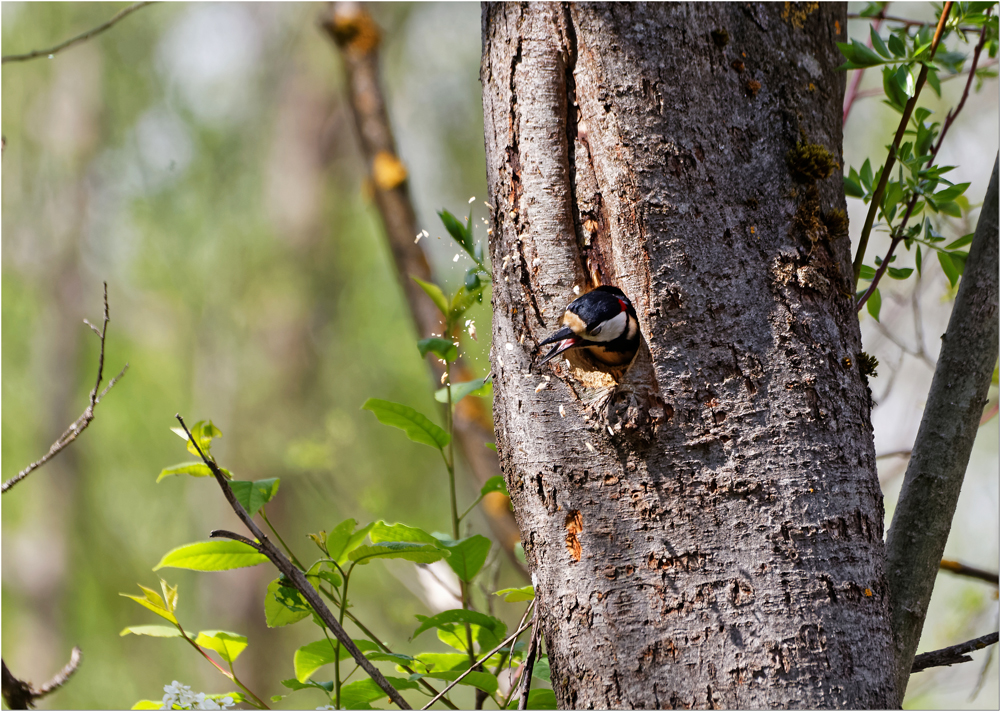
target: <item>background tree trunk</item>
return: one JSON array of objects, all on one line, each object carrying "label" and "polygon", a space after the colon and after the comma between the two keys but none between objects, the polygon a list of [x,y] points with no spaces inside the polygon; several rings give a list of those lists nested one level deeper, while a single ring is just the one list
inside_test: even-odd
[{"label": "background tree trunk", "polygon": [[[500,4],[483,6],[483,75],[489,189],[493,212],[495,414],[499,452],[535,583],[557,699],[562,707],[898,707],[883,559],[883,504],[875,469],[869,394],[859,369],[860,333],[851,297],[849,245],[839,171],[844,81],[835,40],[844,39],[845,5],[709,4]],[[618,285],[633,299],[647,344],[605,409],[597,400],[599,379],[560,363],[535,369],[536,344],[553,331],[567,302],[601,282]]]}]

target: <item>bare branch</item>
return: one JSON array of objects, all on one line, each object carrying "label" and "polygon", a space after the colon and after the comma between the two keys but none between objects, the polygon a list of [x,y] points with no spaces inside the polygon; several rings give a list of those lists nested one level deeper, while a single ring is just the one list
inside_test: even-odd
[{"label": "bare branch", "polygon": [[210,532],[210,538],[223,538],[241,542],[253,548],[259,552],[263,552],[259,543],[239,534],[226,530],[218,529]]},{"label": "bare branch", "polygon": [[916,673],[932,667],[949,666],[955,664],[973,661],[972,657],[967,654],[973,651],[980,650],[998,643],[998,632],[993,633],[946,648],[922,654],[915,657],[910,673]]},{"label": "bare branch", "polygon": [[26,709],[33,708],[35,701],[61,688],[72,676],[76,671],[82,659],[82,653],[79,647],[73,647],[69,662],[50,680],[36,690],[31,683],[16,678],[8,669],[5,662],[2,663],[2,696],[9,709]]},{"label": "bare branch", "polygon": [[133,4],[123,9],[106,22],[84,33],[63,42],[49,49],[37,50],[24,54],[3,56],[0,63],[27,61],[39,57],[45,56],[50,58],[61,51],[87,40],[109,29],[130,14],[152,3],[150,0]]},{"label": "bare branch", "polygon": [[[204,463],[210,468],[230,506],[258,542],[254,547],[269,559],[272,563],[304,597],[316,613],[359,665],[401,710],[411,708],[399,693],[361,652],[322,600],[316,590],[301,571],[273,544],[256,524],[236,498],[223,473],[212,457],[206,455],[188,429],[181,415],[177,413],[176,418]],[[213,531],[216,537],[230,537],[229,531]]]},{"label": "bare branch", "polygon": [[[524,664],[524,669],[522,673],[520,695],[518,707],[519,711],[523,711],[527,708],[528,698],[530,693],[531,681],[535,659],[537,653],[540,633],[540,624],[535,624],[533,628]],[[538,610],[536,606],[535,614],[533,617],[533,622],[537,622]]]},{"label": "bare branch", "polygon": [[118,381],[125,373],[129,367],[127,363],[120,373],[111,380],[103,391],[99,391],[103,377],[106,337],[107,328],[110,321],[107,291],[107,283],[104,282],[104,313],[103,328],[99,330],[86,320],[84,321],[98,336],[100,340],[100,347],[96,382],[89,396],[89,405],[84,411],[63,433],[51,446],[48,452],[40,459],[30,464],[20,472],[3,483],[1,491],[5,493],[16,484],[25,478],[33,471],[42,466],[73,442],[89,425],[94,418],[95,407],[104,396]]},{"label": "bare branch", "polygon": [[885,571],[892,602],[892,623],[899,653],[897,660],[897,690],[902,697],[920,637],[933,587],[951,526],[998,353],[998,164],[996,160],[947,330],[912,453],[887,538]]},{"label": "bare branch", "polygon": [[940,570],[944,570],[956,575],[974,578],[990,583],[996,586],[1000,586],[1000,575],[996,572],[987,571],[960,563],[952,560],[942,559],[939,565]]}]

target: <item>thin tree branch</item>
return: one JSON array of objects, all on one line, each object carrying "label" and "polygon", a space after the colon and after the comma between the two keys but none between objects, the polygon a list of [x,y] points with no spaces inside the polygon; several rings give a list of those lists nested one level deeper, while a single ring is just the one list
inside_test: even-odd
[{"label": "thin tree branch", "polygon": [[[527,709],[528,698],[530,693],[531,681],[536,654],[538,649],[540,630],[540,624],[534,624],[524,664],[524,669],[522,673],[520,695],[518,706],[519,711],[523,711]],[[533,623],[537,623],[538,608],[536,607],[533,619]]]},{"label": "thin tree branch", "polygon": [[967,656],[969,652],[980,650],[998,643],[999,633],[996,632],[943,649],[917,655],[914,659],[910,673],[916,673],[932,667],[949,666],[955,664],[973,661],[972,656]]},{"label": "thin tree branch", "polygon": [[[895,164],[897,152],[927,76],[928,68],[927,64],[923,64],[916,83],[914,94],[907,102],[891,147],[881,174],[880,179],[872,198],[864,226],[859,240],[859,244],[853,267],[855,289],[859,278],[869,238],[891,171]],[[928,57],[928,62],[932,61],[940,41],[947,18],[954,3],[950,1],[944,4]]]},{"label": "thin tree branch", "polygon": [[521,624],[517,630],[505,639],[498,645],[476,661],[466,670],[426,704],[422,707],[420,711],[426,711],[436,702],[455,686],[470,673],[480,666],[487,660],[507,645],[512,643],[527,627],[532,625],[534,620],[531,622],[525,622]]},{"label": "thin tree branch", "polygon": [[[848,14],[846,18],[850,19],[877,20],[881,21],[902,23],[908,27],[913,26],[921,26],[929,24],[925,21],[909,19],[881,14],[873,16],[864,16],[857,14]],[[980,27],[966,27],[958,28],[958,31],[972,33],[977,33],[981,31]]]},{"label": "thin tree branch", "polygon": [[382,674],[361,652],[322,600],[316,590],[307,579],[302,571],[293,564],[267,537],[256,524],[236,498],[223,473],[214,460],[202,451],[196,439],[192,436],[180,414],[176,417],[204,463],[210,468],[232,509],[256,539],[257,543],[254,547],[269,559],[272,563],[304,597],[317,614],[359,665],[401,710],[411,708],[399,693]]},{"label": "thin tree branch", "polygon": [[82,653],[79,647],[73,647],[69,662],[50,680],[36,690],[31,683],[16,678],[8,669],[5,662],[2,663],[2,696],[9,709],[28,709],[34,707],[34,702],[59,689],[69,680],[76,671],[82,659]]},{"label": "thin tree branch", "polygon": [[[410,276],[433,282],[431,268],[423,251],[413,239],[419,231],[404,167],[398,156],[379,77],[378,62],[379,29],[372,18],[357,2],[333,3],[321,20],[321,26],[341,51],[347,82],[346,97],[351,108],[362,153],[367,164],[376,203],[391,251],[398,279],[417,332],[423,336],[442,332],[442,314]],[[484,443],[494,439],[488,413],[473,398],[467,398],[455,412],[454,432],[459,448],[475,479],[481,485],[494,476],[501,474],[497,456],[484,447]],[[525,569],[513,553],[513,544],[519,540],[519,532],[511,514],[505,509],[499,511],[483,510],[495,539],[500,542],[515,569],[523,573]],[[461,365],[455,363],[452,374],[454,381],[470,380],[473,375]],[[437,360],[431,360],[437,381],[444,371]],[[397,170],[378,170],[379,166],[398,166]]]},{"label": "thin tree branch", "polygon": [[956,575],[974,578],[993,584],[995,586],[1000,586],[1000,574],[966,565],[959,562],[946,559],[942,559],[939,564],[939,568]]},{"label": "thin tree branch", "polygon": [[892,601],[892,624],[897,647],[897,691],[901,699],[920,637],[933,587],[950,529],[998,353],[998,164],[995,160],[992,175],[940,353],[920,425],[887,538],[885,571]]},{"label": "thin tree branch", "polygon": [[[858,100],[877,96],[884,95],[884,88],[872,88],[858,92],[854,98]],[[974,75],[976,73],[967,69],[955,74],[950,74],[940,78],[940,83],[944,83],[965,76]],[[983,70],[997,65],[1000,61],[997,59],[988,59],[980,63],[976,70]]]},{"label": "thin tree branch", "polygon": [[[909,219],[921,194],[915,191],[909,202],[902,220],[894,231],[890,247],[878,268],[872,281],[865,293],[858,301],[856,310],[860,311],[877,287],[891,260],[893,252],[903,238],[904,230]],[[937,141],[931,152],[931,160],[926,164],[926,168],[932,165],[947,133],[958,114],[963,109],[969,94],[976,67],[988,33],[983,33],[978,44],[975,49],[970,68],[969,78],[966,84],[961,100],[955,108],[949,111]],[[860,271],[860,262],[856,260],[856,272]],[[887,172],[886,171],[880,184],[885,183]],[[926,74],[926,65],[921,73],[921,78]],[[858,257],[863,258],[863,253],[859,251]],[[876,207],[873,198],[872,208]]]},{"label": "thin tree branch", "polygon": [[3,56],[0,63],[28,61],[43,56],[50,57],[70,47],[83,42],[109,29],[130,14],[152,3],[151,0],[133,4],[123,9],[106,22],[84,33],[63,42],[49,49],[37,50],[24,54]]},{"label": "thin tree branch", "polygon": [[49,450],[43,457],[27,466],[16,475],[4,482],[0,488],[0,493],[5,493],[35,470],[42,466],[68,446],[87,428],[94,417],[94,411],[96,406],[107,392],[112,388],[125,373],[129,367],[127,363],[119,374],[114,377],[103,391],[99,390],[103,377],[106,336],[107,329],[110,319],[107,292],[107,283],[104,282],[104,317],[103,326],[100,331],[88,321],[84,321],[98,336],[100,340],[100,348],[96,383],[90,393],[88,406],[85,410],[63,433],[51,446]]}]

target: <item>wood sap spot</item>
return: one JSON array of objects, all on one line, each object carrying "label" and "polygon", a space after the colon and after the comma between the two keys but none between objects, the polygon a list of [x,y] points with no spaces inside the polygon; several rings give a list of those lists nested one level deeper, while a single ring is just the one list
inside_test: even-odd
[{"label": "wood sap spot", "polygon": [[564,525],[567,531],[566,544],[567,549],[574,560],[574,561],[580,561],[582,553],[582,547],[577,535],[583,531],[582,514],[577,510],[572,510],[567,516]]}]

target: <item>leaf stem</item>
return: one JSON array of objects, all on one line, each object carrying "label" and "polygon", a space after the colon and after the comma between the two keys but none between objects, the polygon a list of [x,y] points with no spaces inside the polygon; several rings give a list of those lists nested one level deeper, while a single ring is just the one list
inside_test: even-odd
[{"label": "leaf stem", "polygon": [[[928,64],[923,63],[915,86],[914,94],[907,102],[884,166],[883,166],[880,179],[872,198],[859,241],[858,249],[853,266],[854,286],[856,290],[869,239],[892,169],[895,164],[898,150],[911,115],[915,107],[928,73]],[[954,3],[949,1],[944,4],[927,61],[930,62],[933,58],[943,33],[947,18]]]}]

